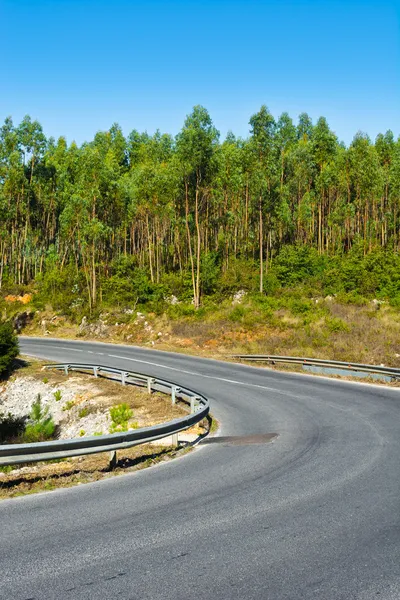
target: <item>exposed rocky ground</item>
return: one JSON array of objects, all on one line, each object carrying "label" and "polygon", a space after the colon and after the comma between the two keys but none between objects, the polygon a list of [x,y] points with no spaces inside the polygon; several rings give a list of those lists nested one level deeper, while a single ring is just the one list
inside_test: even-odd
[{"label": "exposed rocky ground", "polygon": [[45,382],[47,378],[44,372],[42,380],[29,376],[18,376],[14,377],[0,389],[0,413],[6,415],[10,413],[15,417],[27,417],[31,410],[32,404],[40,394],[43,407],[48,407],[54,421],[58,428],[60,439],[65,439],[82,436],[103,433],[108,433],[111,423],[107,402],[102,401],[101,394],[103,393],[95,383],[88,378],[84,381],[79,377],[70,376],[64,383]]},{"label": "exposed rocky ground", "polygon": [[[109,409],[123,403],[132,410],[132,417],[128,423],[129,428],[143,427],[173,419],[186,414],[186,409],[179,404],[172,406],[168,395],[153,392],[150,397],[146,389],[122,385],[117,382],[82,374],[72,374],[67,377],[61,372],[42,369],[43,362],[32,359],[28,365],[20,369],[7,381],[0,383],[0,415],[10,413],[15,417],[25,417],[29,415],[33,403],[40,393],[43,407],[48,407],[58,428],[57,437],[63,439],[103,433],[109,433],[112,422]],[[5,467],[0,468],[0,499],[23,494],[80,484],[110,476],[108,453],[73,458],[54,463],[38,463],[25,466]],[[113,471],[113,475],[149,466],[161,460],[165,460],[185,451],[192,441],[205,434],[209,427],[206,421],[186,431],[179,437],[180,449],[173,446],[171,438],[119,451],[117,464]]]}]

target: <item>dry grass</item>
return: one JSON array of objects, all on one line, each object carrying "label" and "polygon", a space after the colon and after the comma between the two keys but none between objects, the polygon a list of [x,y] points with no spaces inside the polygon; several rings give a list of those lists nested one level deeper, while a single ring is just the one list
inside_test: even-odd
[{"label": "dry grass", "polygon": [[[165,315],[158,317],[152,313],[145,315],[154,332],[162,331],[163,335],[159,340],[155,334],[147,333],[142,327],[127,323],[108,327],[108,336],[102,340],[113,343],[130,343],[191,354],[220,358],[236,353],[262,353],[295,355],[396,366],[400,366],[400,312],[386,304],[382,305],[379,310],[371,303],[361,306],[322,301],[305,314],[298,314],[290,305],[264,310],[249,300],[243,304],[243,315],[236,320],[232,319],[233,306],[228,303],[207,310],[202,318],[184,317],[168,320]],[[76,337],[78,328],[62,320],[53,326],[50,334],[56,337]],[[35,331],[27,329],[28,334]]]},{"label": "dry grass", "polygon": [[110,470],[108,454],[97,454],[75,459],[70,459],[56,463],[39,463],[34,466],[27,467],[15,473],[11,472],[3,475],[0,481],[0,499],[11,498],[27,494],[41,492],[83,484],[145,468],[174,457],[186,450],[170,447],[156,446],[148,444],[137,446],[117,453],[117,463],[114,469]]}]

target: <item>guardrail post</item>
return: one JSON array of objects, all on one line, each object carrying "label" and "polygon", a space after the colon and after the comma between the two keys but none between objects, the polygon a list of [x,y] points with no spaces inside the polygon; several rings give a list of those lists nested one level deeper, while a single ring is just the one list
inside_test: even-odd
[{"label": "guardrail post", "polygon": [[175,405],[176,403],[176,393],[181,389],[177,386],[172,385],[171,388],[171,395],[172,405]]},{"label": "guardrail post", "polygon": [[153,393],[152,392],[152,385],[155,381],[155,379],[153,378],[148,377],[147,380],[147,389],[149,394]]},{"label": "guardrail post", "polygon": [[93,366],[93,373],[95,378],[99,377],[98,376],[98,372],[100,371],[100,368],[95,366]]},{"label": "guardrail post", "polygon": [[66,375],[68,375],[69,369],[69,365],[64,365],[65,376]]},{"label": "guardrail post", "polygon": [[192,415],[195,411],[196,413],[196,406],[198,402],[199,399],[198,396],[194,396],[190,398],[190,406],[191,410],[190,411]]},{"label": "guardrail post", "polygon": [[174,446],[178,446],[178,433],[172,435],[172,445]]},{"label": "guardrail post", "polygon": [[130,373],[121,371],[121,381],[122,385],[125,385],[126,383],[126,378],[130,375],[128,374]]},{"label": "guardrail post", "polygon": [[117,463],[117,451],[113,450],[115,451],[111,451],[109,455],[109,469],[110,471],[114,469],[116,467]]}]

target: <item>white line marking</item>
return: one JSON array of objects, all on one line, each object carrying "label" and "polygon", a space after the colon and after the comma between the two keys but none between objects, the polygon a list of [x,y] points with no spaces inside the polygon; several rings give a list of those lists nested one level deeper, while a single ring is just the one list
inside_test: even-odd
[{"label": "white line marking", "polygon": [[59,348],[62,349],[66,349],[64,350],[72,351],[70,350],[77,352],[84,352],[84,350],[80,349],[78,349],[67,347],[60,346]]},{"label": "white line marking", "polygon": [[248,386],[275,392],[282,395],[296,398],[300,398],[301,396],[282,391],[276,388],[255,384],[238,381],[225,378],[207,375],[185,370],[178,368],[163,365],[149,361],[137,359],[130,358],[125,356],[115,355],[109,354],[108,356],[116,358],[150,365],[178,372],[208,379],[216,380],[234,384],[239,385]]}]

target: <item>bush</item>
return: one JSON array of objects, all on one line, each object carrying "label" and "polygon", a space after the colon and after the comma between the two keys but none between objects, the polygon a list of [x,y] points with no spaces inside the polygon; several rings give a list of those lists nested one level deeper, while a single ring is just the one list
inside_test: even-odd
[{"label": "bush", "polygon": [[55,397],[55,401],[57,401],[57,402],[61,400],[62,396],[62,394],[61,389],[60,391],[59,389],[54,392],[53,393],[54,399]]},{"label": "bush", "polygon": [[11,323],[0,323],[0,376],[4,375],[9,373],[19,352],[18,340],[15,334]]},{"label": "bush", "polygon": [[29,421],[25,428],[23,436],[23,440],[28,443],[45,441],[53,438],[56,430],[56,427],[51,414],[49,414],[49,406],[42,408],[41,395],[38,393],[36,400],[32,405],[31,412],[29,416]]},{"label": "bush", "polygon": [[16,417],[9,413],[8,415],[0,414],[0,443],[8,442],[18,437],[23,433],[25,429],[26,417]]},{"label": "bush", "polygon": [[133,417],[133,412],[125,402],[110,409],[110,415],[112,422],[110,429],[110,433],[120,432],[128,430],[128,421]]},{"label": "bush", "polygon": [[332,318],[327,318],[326,321],[326,325],[330,332],[335,333],[343,331],[348,332],[350,329],[348,325],[341,319],[339,318],[334,317]]}]

